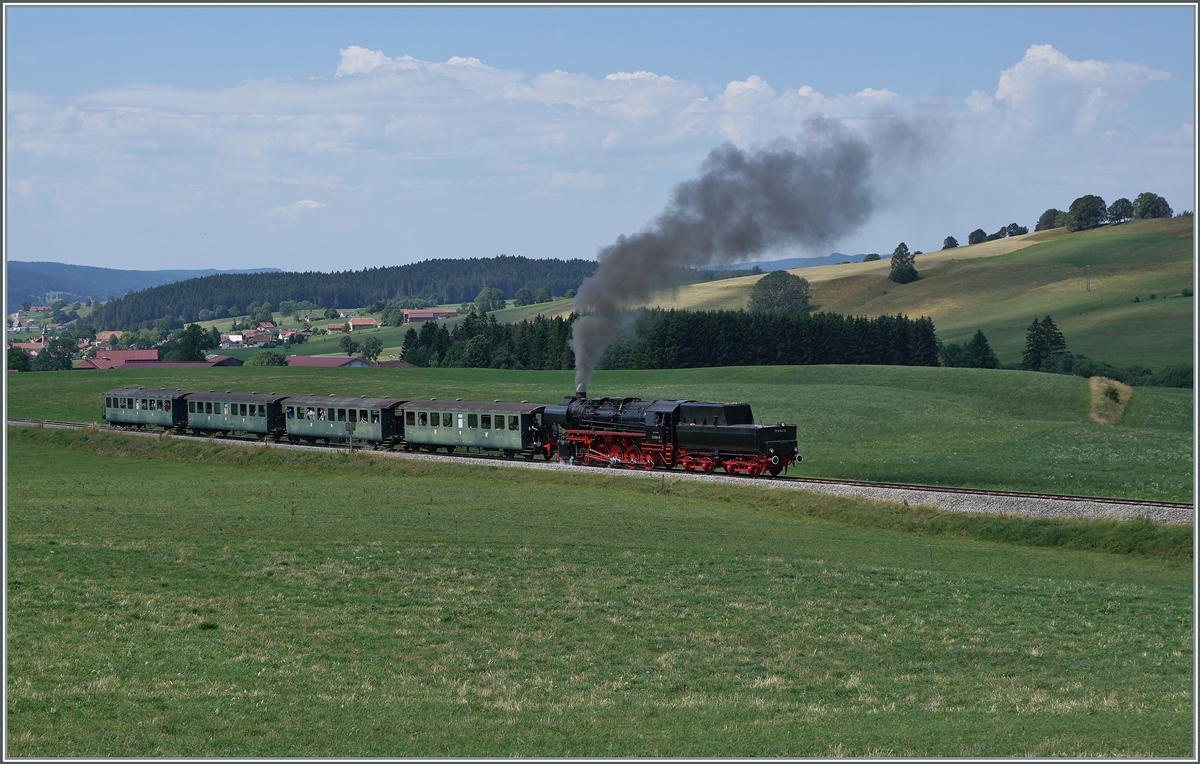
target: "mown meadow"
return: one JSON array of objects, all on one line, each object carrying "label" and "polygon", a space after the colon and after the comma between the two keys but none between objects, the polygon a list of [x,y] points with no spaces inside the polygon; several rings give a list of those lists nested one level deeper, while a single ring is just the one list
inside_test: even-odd
[{"label": "mown meadow", "polygon": [[[12,427],[8,429],[8,755],[16,757],[185,756],[1177,756],[1193,753],[1192,528],[1058,522],[1066,546],[1039,547],[1038,521],[997,517],[948,527],[931,511],[749,485],[724,487],[658,477],[552,473],[81,431]],[[1100,537],[1127,541],[1123,555],[1090,550]]]},{"label": "mown meadow", "polygon": [[[760,423],[797,422],[803,463],[790,474],[1090,495],[1188,501],[1193,497],[1192,392],[1183,389],[1137,388],[1120,424],[1100,425],[1088,418],[1090,395],[1086,378],[1018,371],[876,366],[778,366],[710,369],[597,372],[588,394],[750,402]],[[241,368],[45,372],[9,375],[9,416],[87,422],[99,421],[103,390],[124,385],[169,388],[427,398],[554,402],[573,391],[573,372],[469,369],[313,369]]]}]

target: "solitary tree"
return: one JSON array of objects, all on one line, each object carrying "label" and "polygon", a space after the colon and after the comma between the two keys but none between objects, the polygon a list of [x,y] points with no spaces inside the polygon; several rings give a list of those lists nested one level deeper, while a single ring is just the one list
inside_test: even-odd
[{"label": "solitary tree", "polygon": [[544,303],[551,302],[553,298],[551,291],[548,286],[543,286],[538,291],[536,297],[536,303]]},{"label": "solitary tree", "polygon": [[285,354],[276,350],[264,349],[259,351],[252,356],[245,362],[245,366],[286,366],[287,362]]},{"label": "solitary tree", "polygon": [[568,289],[564,295],[565,299],[573,299],[576,295],[576,290],[572,289]]},{"label": "solitary tree", "polygon": [[905,284],[910,283],[920,278],[915,266],[915,256],[909,250],[905,243],[901,242],[894,251],[891,260],[891,271],[889,275],[889,279],[899,284]]},{"label": "solitary tree", "polygon": [[958,248],[959,244],[954,236],[948,236],[944,239],[943,246],[943,250],[947,249]]},{"label": "solitary tree", "polygon": [[1027,330],[1026,342],[1021,365],[1022,369],[1038,371],[1051,371],[1056,367],[1060,357],[1066,352],[1066,340],[1051,317],[1048,315],[1040,321],[1035,318]]},{"label": "solitary tree", "polygon": [[748,310],[753,312],[776,311],[791,313],[803,312],[810,309],[811,287],[807,280],[783,270],[769,272],[757,281],[752,291]]},{"label": "solitary tree", "polygon": [[176,342],[175,359],[182,362],[196,362],[203,361],[205,357],[205,351],[211,347],[211,342],[208,333],[198,324],[193,323],[177,334]]},{"label": "solitary tree", "polygon": [[534,296],[531,290],[525,287],[521,287],[515,294],[514,301],[514,306],[526,306],[534,303]]},{"label": "solitary tree", "polygon": [[1121,198],[1116,200],[1108,206],[1107,215],[1110,223],[1117,224],[1121,223],[1134,217],[1134,210],[1133,205],[1127,198]]},{"label": "solitary tree", "polygon": [[1074,232],[1091,229],[1099,226],[1107,220],[1107,212],[1105,202],[1101,197],[1094,195],[1085,195],[1073,201],[1067,213],[1067,229]]},{"label": "solitary tree", "polygon": [[361,354],[364,359],[370,362],[375,362],[383,350],[383,345],[381,340],[376,336],[368,336],[363,339],[361,349]]},{"label": "solitary tree", "polygon": [[354,355],[360,350],[360,344],[348,333],[342,336],[339,344],[343,351],[348,355]]},{"label": "solitary tree", "polygon": [[882,259],[878,253],[869,253],[864,257],[863,262],[869,262],[878,261]]},{"label": "solitary tree", "polygon": [[328,308],[323,312],[323,316],[328,319],[338,318],[338,311],[333,308]]},{"label": "solitary tree", "polygon": [[982,243],[987,240],[987,234],[983,229],[977,228],[968,235],[968,245],[974,245]]}]

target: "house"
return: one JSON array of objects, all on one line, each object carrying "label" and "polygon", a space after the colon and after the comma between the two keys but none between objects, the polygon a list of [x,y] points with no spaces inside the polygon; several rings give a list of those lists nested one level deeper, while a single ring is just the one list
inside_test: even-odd
[{"label": "house", "polygon": [[327,329],[329,333],[333,334],[342,333],[344,324],[328,324]]},{"label": "house", "polygon": [[51,309],[49,305],[39,305],[35,306],[31,306],[30,312],[49,312]]},{"label": "house", "polygon": [[141,350],[96,350],[96,357],[106,360],[135,361],[148,361],[155,362],[159,360],[159,350],[156,348]]},{"label": "house", "polygon": [[240,366],[244,365],[244,361],[235,357],[215,354],[207,354],[204,362],[211,366]]},{"label": "house", "polygon": [[403,360],[389,360],[376,363],[377,367],[392,368],[418,368],[413,364]]},{"label": "house", "polygon": [[453,310],[440,310],[436,309],[426,310],[414,310],[406,309],[403,311],[404,317],[404,323],[421,323],[431,320],[439,320],[456,316],[457,312]]},{"label": "house", "polygon": [[301,319],[305,322],[309,322],[321,320],[325,316],[316,314],[307,314]]},{"label": "house", "polygon": [[377,320],[373,318],[351,318],[349,321],[351,331],[358,329],[378,328],[379,324]]},{"label": "house", "polygon": [[347,356],[287,356],[286,360],[289,367],[322,367],[345,368],[360,368],[369,367],[368,363],[359,358]]},{"label": "house", "polygon": [[24,350],[34,357],[44,348],[41,342],[17,342],[10,344],[10,347],[20,348]]},{"label": "house", "polygon": [[265,331],[272,331],[276,329],[275,323],[271,322],[257,322],[257,329]]},{"label": "house", "polygon": [[124,331],[101,331],[96,333],[96,341],[99,343],[110,343],[114,340],[118,339],[123,335]]},{"label": "house", "polygon": [[353,311],[344,311],[339,314],[339,317],[344,318],[353,318],[358,316],[357,312]]}]

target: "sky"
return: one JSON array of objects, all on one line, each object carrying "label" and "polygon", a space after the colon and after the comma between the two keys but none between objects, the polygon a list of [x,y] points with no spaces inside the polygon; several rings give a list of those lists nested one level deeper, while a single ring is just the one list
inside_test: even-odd
[{"label": "sky", "polygon": [[6,6],[5,257],[131,269],[276,267],[291,270],[355,270],[431,259],[513,255],[583,259],[654,221],[678,184],[695,178],[709,152],[728,142],[748,152],[804,140],[810,119],[824,116],[868,138],[897,119],[920,130],[931,150],[901,160],[873,142],[876,202],[870,218],[838,239],[806,248],[779,248],[751,259],[890,251],[901,241],[926,252],[980,227],[989,233],[1014,221],[1031,229],[1042,211],[1091,193],[1110,201],[1152,190],[1178,210],[1194,210],[1195,20],[1192,7],[831,7],[690,8],[372,7],[10,7]]}]

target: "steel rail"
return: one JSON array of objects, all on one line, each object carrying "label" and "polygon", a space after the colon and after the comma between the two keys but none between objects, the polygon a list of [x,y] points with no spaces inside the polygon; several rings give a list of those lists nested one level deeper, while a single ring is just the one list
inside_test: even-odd
[{"label": "steel rail", "polygon": [[[758,482],[808,483],[856,488],[873,488],[1028,499],[1187,509],[1194,508],[1194,503],[1112,497],[1024,492],[993,489],[979,489],[949,486],[796,476],[754,477],[735,475],[720,476]],[[120,427],[107,424],[86,423],[9,417],[6,422],[11,425],[42,426],[76,429],[92,427],[114,432],[138,432],[153,434],[154,430]],[[246,443],[265,443],[339,452],[344,450],[344,446],[305,444],[222,434],[215,431],[213,435],[195,435],[164,430],[173,436],[198,440],[207,440],[211,437]],[[473,454],[465,452],[458,454],[426,454],[451,459],[478,459],[510,464],[515,460],[492,454]],[[648,471],[638,468],[628,468],[622,465],[587,468],[597,470],[626,468],[631,473],[670,474],[675,470],[658,470]],[[701,474],[682,471],[680,475]]]}]

